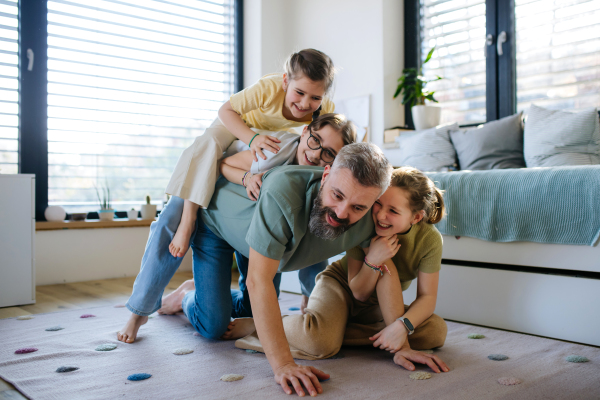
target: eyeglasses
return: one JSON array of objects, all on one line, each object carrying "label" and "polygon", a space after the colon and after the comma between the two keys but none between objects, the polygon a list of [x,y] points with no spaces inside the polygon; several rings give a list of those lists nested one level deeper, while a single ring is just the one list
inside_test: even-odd
[{"label": "eyeglasses", "polygon": [[323,148],[320,140],[312,134],[312,131],[309,127],[309,136],[307,140],[307,146],[312,150],[316,150],[323,149],[320,153],[320,157],[325,163],[330,164],[334,161],[336,156],[331,150]]}]

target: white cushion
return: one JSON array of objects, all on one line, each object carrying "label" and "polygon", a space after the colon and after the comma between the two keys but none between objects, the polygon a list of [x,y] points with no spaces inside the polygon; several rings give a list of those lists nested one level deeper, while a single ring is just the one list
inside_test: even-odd
[{"label": "white cushion", "polygon": [[543,167],[600,164],[600,126],[597,108],[591,108],[576,113],[546,109],[532,105],[529,109],[524,131],[524,155],[527,167]]}]

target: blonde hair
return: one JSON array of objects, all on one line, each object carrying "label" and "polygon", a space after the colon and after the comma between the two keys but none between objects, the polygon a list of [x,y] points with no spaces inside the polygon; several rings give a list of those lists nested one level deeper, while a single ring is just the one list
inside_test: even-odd
[{"label": "blonde hair", "polygon": [[409,195],[409,202],[412,212],[416,213],[423,210],[425,214],[422,220],[427,223],[434,224],[438,223],[443,217],[445,213],[445,207],[443,197],[443,191],[437,188],[432,180],[420,171],[411,167],[401,167],[396,169],[392,172],[391,187],[397,187],[406,190]]},{"label": "blonde hair", "polygon": [[313,131],[317,131],[328,124],[330,126],[341,133],[344,145],[355,143],[357,138],[356,126],[342,114],[328,113],[316,117],[307,127]]},{"label": "blonde hair", "polygon": [[335,73],[335,68],[332,61],[329,56],[319,50],[311,49],[305,49],[298,52],[291,54],[285,62],[284,67],[284,71],[291,80],[296,79],[301,75],[315,82],[323,82],[326,94],[330,90],[333,84]]}]

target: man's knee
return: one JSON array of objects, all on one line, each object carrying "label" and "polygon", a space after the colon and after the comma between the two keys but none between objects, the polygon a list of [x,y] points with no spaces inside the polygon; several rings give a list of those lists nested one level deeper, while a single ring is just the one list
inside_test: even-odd
[{"label": "man's knee", "polygon": [[429,349],[440,347],[444,345],[448,330],[447,325],[444,319],[433,313],[432,316],[425,321],[421,326],[417,328],[418,334],[413,338],[409,337],[409,342],[412,348],[420,350]]}]

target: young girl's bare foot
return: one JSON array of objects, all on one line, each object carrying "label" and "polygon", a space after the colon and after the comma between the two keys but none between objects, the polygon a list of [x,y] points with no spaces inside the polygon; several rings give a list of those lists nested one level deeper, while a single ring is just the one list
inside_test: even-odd
[{"label": "young girl's bare foot", "polygon": [[227,340],[235,340],[244,337],[253,333],[256,329],[254,323],[253,318],[238,318],[231,321],[225,334],[220,339]]},{"label": "young girl's bare foot", "polygon": [[180,225],[179,225],[171,243],[169,245],[169,251],[173,257],[184,257],[189,247],[189,242],[195,226],[195,221],[189,222],[182,219]]},{"label": "young girl's bare foot", "polygon": [[176,232],[169,246],[170,253],[175,257],[183,257],[189,248],[189,243],[191,236],[194,232],[197,215],[200,206],[188,200],[184,200],[184,203],[181,220]]},{"label": "young girl's bare foot", "polygon": [[125,326],[122,330],[117,332],[117,339],[125,343],[133,343],[137,337],[137,333],[140,327],[145,324],[148,320],[148,316],[142,316],[132,313],[131,317],[130,317]]},{"label": "young girl's bare foot", "polygon": [[195,289],[195,285],[193,280],[187,280],[180,285],[177,289],[162,299],[162,305],[158,312],[160,314],[175,314],[178,312],[182,311],[182,301],[185,295],[190,291]]}]

